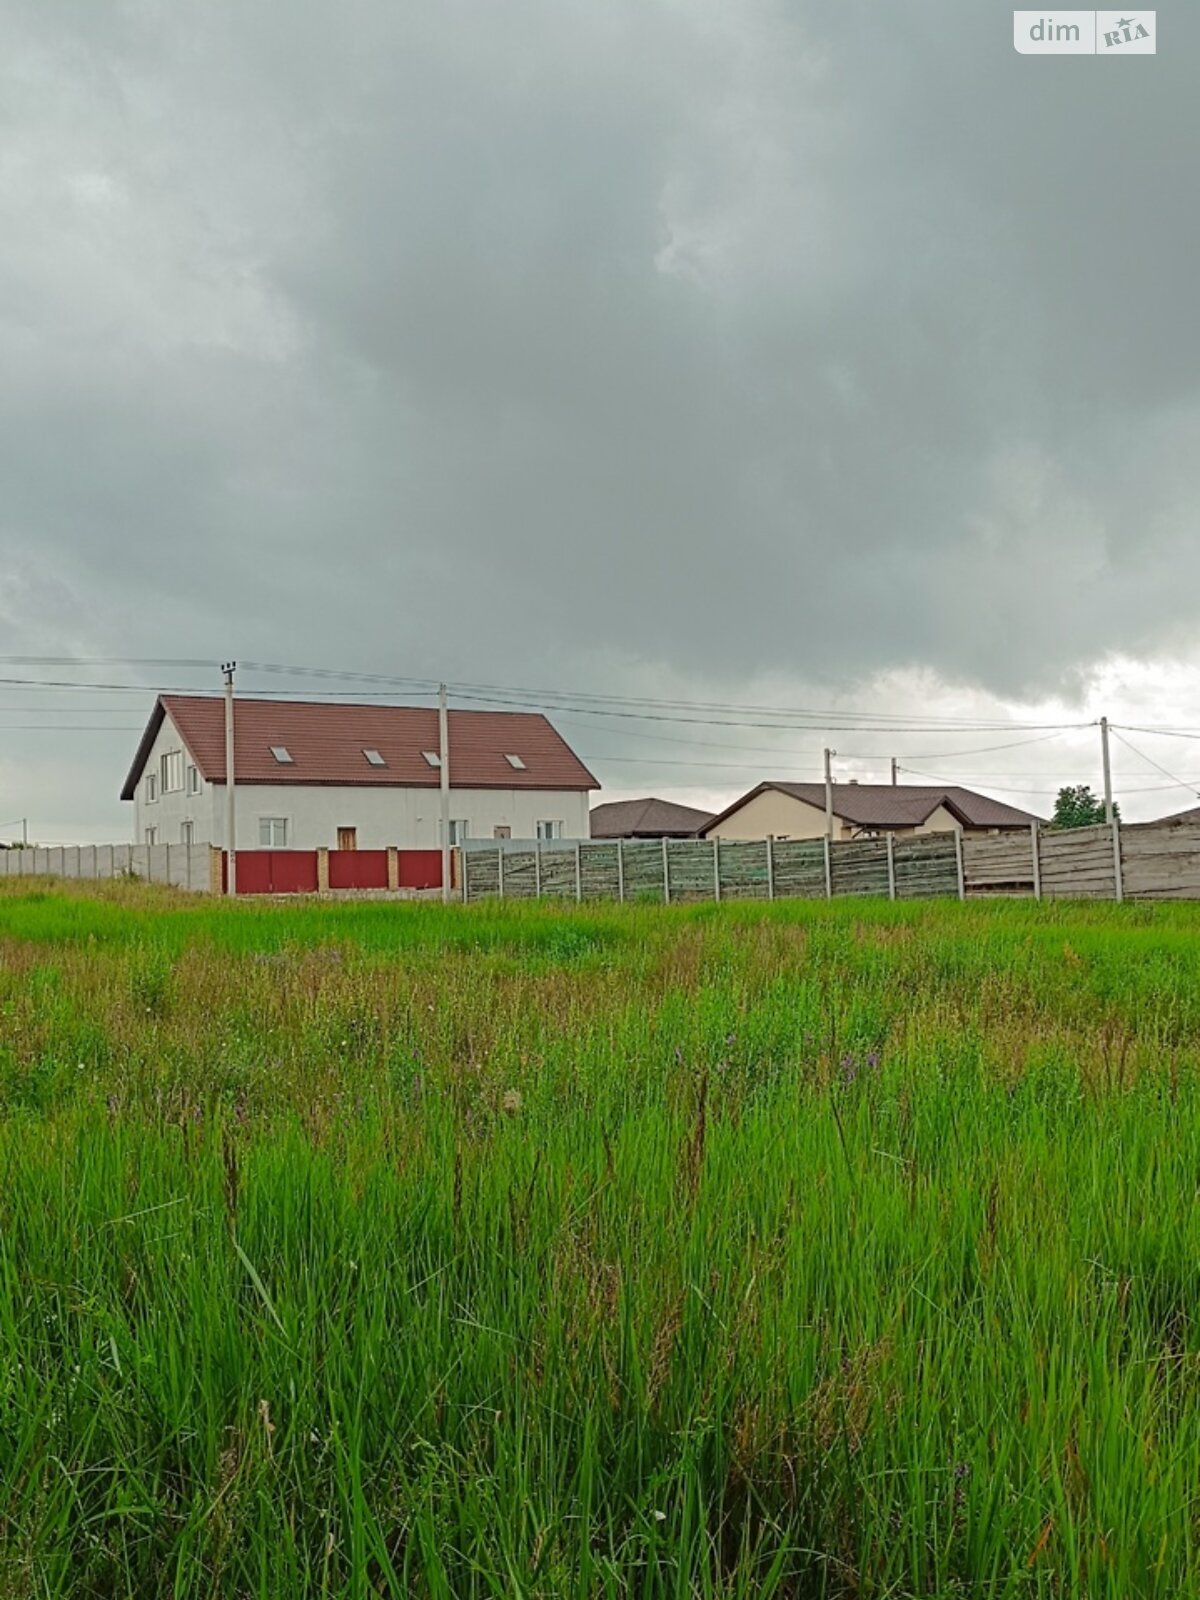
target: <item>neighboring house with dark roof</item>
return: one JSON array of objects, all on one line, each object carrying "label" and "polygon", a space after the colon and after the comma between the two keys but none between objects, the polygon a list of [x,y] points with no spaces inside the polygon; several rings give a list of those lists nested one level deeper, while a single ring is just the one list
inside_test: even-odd
[{"label": "neighboring house with dark roof", "polygon": [[645,798],[605,803],[593,808],[590,819],[591,837],[609,839],[692,838],[712,819],[710,812],[656,798]]},{"label": "neighboring house with dark roof", "polygon": [[1193,807],[1155,820],[1160,824],[1170,823],[1174,824],[1195,823],[1200,822],[1200,807]]},{"label": "neighboring house with dark roof", "polygon": [[[849,839],[892,834],[898,836],[956,830],[966,834],[985,834],[1028,825],[1039,819],[1028,812],[957,786],[877,785],[851,782],[833,784],[834,838]],[[701,831],[703,837],[730,839],[795,839],[821,837],[826,830],[824,783],[763,782],[711,820]]]},{"label": "neighboring house with dark roof", "polygon": [[[438,713],[434,708],[238,699],[233,714],[237,848],[439,848],[440,844],[440,778]],[[544,716],[527,712],[452,710],[448,713],[451,845],[468,838],[588,838],[589,793],[600,785]],[[224,699],[217,697],[163,695],[157,699],[120,796],[134,803],[134,840],[142,843],[225,843],[226,787]]]}]

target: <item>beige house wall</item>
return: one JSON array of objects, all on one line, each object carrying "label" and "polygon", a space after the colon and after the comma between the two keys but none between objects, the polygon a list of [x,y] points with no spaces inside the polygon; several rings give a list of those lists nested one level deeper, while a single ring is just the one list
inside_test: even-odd
[{"label": "beige house wall", "polygon": [[925,834],[935,832],[962,831],[966,834],[987,832],[983,829],[961,829],[960,824],[944,806],[939,805],[922,824],[914,829],[903,831],[918,834]]},{"label": "beige house wall", "polygon": [[[825,834],[826,820],[824,811],[779,790],[769,789],[755,796],[705,833],[705,837],[735,840],[760,840],[768,837],[797,839],[818,838]],[[845,825],[835,814],[834,821],[834,839],[853,837]]]},{"label": "beige house wall", "polygon": [[[769,789],[752,798],[722,821],[704,832],[704,837],[733,840],[792,839],[820,838],[825,834],[826,822],[824,810],[779,790]],[[966,836],[985,836],[999,830],[983,828],[962,828],[949,810],[940,804],[920,826],[888,829],[895,837],[909,837],[920,834],[960,831]],[[834,814],[833,839],[844,840],[862,836],[862,832]]]}]

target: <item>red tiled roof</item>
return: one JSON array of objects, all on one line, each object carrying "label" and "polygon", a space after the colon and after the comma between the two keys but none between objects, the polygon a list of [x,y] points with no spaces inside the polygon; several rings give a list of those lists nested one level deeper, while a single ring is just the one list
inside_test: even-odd
[{"label": "red tiled roof", "polygon": [[[235,775],[238,784],[275,783],[346,786],[439,787],[440,773],[424,759],[423,751],[438,751],[438,714],[435,708],[241,699],[235,701]],[[543,715],[529,712],[449,710],[448,719],[451,782],[454,787],[535,790],[591,790],[600,785]],[[121,794],[131,800],[165,716],[169,716],[205,781],[225,782],[224,702],[222,697],[164,695],[158,699]],[[282,764],[272,755],[272,746],[284,746],[293,760]],[[378,751],[385,765],[371,765],[363,752]],[[524,767],[514,768],[506,756],[520,757]]]}]

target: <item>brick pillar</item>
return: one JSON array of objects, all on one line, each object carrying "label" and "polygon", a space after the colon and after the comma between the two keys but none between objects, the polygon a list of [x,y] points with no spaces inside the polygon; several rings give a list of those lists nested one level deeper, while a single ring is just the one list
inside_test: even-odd
[{"label": "brick pillar", "polygon": [[[221,896],[223,892],[223,851],[218,847],[210,846],[209,853],[209,892],[217,896]],[[114,854],[114,874],[115,870],[115,852]]]},{"label": "brick pillar", "polygon": [[329,849],[320,846],[317,850],[317,884],[318,892],[324,893],[329,891]]},{"label": "brick pillar", "polygon": [[395,891],[399,889],[399,852],[397,847],[387,847],[387,886],[390,891]]}]

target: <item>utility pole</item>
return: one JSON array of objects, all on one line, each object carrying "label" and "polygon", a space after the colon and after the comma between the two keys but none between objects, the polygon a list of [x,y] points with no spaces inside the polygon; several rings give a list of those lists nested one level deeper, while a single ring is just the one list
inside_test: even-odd
[{"label": "utility pole", "polygon": [[234,677],[236,670],[236,662],[231,660],[222,665],[225,681],[225,754],[226,776],[226,824],[227,894],[232,897],[236,894],[236,814],[234,736]]},{"label": "utility pole", "polygon": [[890,762],[891,774],[891,784],[894,788],[898,783],[898,765],[897,758],[892,757]]},{"label": "utility pole", "polygon": [[824,754],[825,805],[826,817],[826,839],[833,840],[833,791],[831,765],[831,759],[837,752],[826,747]]},{"label": "utility pole", "polygon": [[1101,735],[1104,788],[1105,821],[1111,825],[1113,819],[1112,787],[1109,744],[1109,729],[1107,717],[1101,717],[1099,723]]},{"label": "utility pole", "polygon": [[22,818],[22,848],[28,848],[28,818]]},{"label": "utility pole", "polygon": [[441,683],[438,693],[441,853],[442,897],[444,903],[448,903],[450,898],[450,781],[447,694],[446,684]]}]

